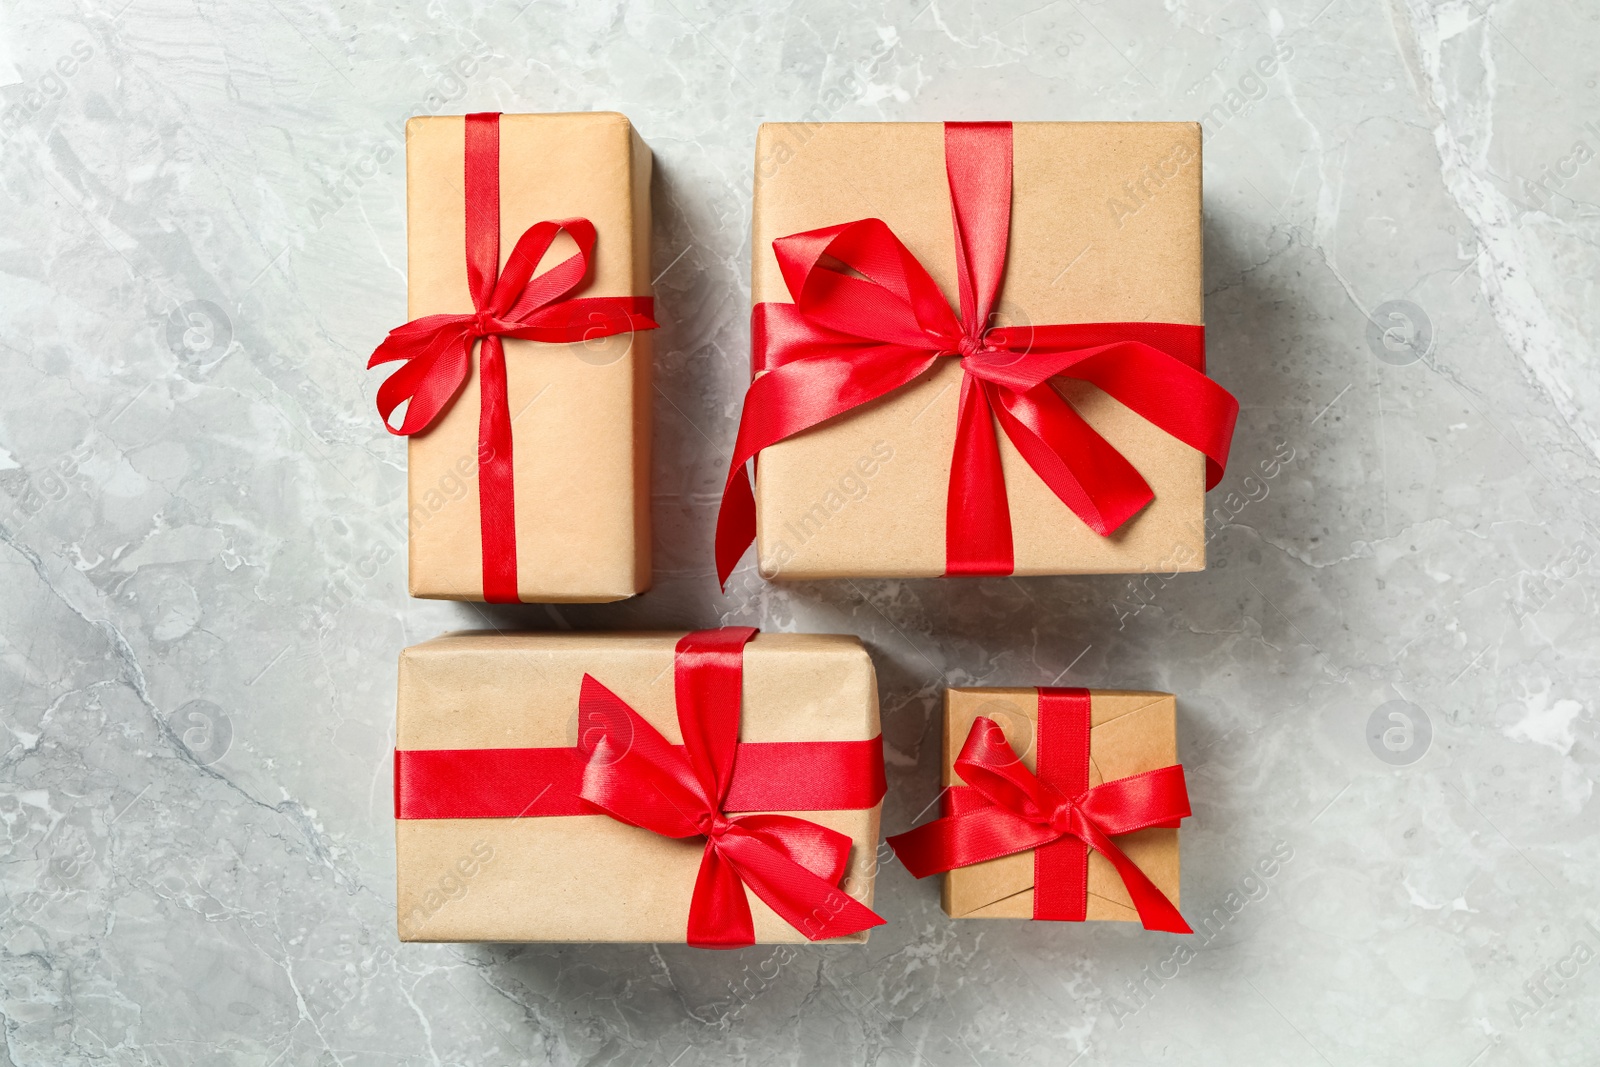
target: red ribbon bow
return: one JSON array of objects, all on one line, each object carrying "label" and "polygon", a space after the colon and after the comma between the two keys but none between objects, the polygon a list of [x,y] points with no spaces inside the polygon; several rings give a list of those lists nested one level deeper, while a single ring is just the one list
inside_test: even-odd
[{"label": "red ribbon bow", "polygon": [[584,801],[620,821],[671,838],[706,837],[706,844],[690,907],[687,942],[700,947],[731,948],[754,944],[754,930],[746,886],[811,941],[839,937],[882,924],[884,920],[837,887],[848,865],[851,839],[842,833],[796,817],[776,814],[726,815],[727,799],[733,776],[740,721],[743,647],[757,632],[744,626],[688,634],[677,643],[675,669],[677,709],[684,747],[671,746],[657,730],[602,684],[585,674],[580,697],[586,744],[592,744],[579,795]]},{"label": "red ribbon bow", "polygon": [[[450,407],[470,374],[474,343],[482,341],[479,365],[481,399],[478,454],[484,598],[488,602],[518,603],[512,433],[502,337],[553,343],[579,342],[657,326],[650,297],[602,297],[561,299],[585,282],[596,237],[595,227],[583,217],[537,222],[522,234],[501,272],[500,268],[499,113],[478,113],[465,116],[464,180],[466,265],[474,313],[426,315],[392,330],[369,358],[368,369],[395,360],[406,364],[381,383],[376,403],[387,430],[406,437],[426,430]],[[560,232],[566,232],[577,245],[577,252],[536,277],[534,272]],[[410,401],[399,428],[389,422],[394,411],[404,402]]]},{"label": "red ribbon bow", "polygon": [[947,575],[1008,574],[1014,570],[1011,526],[995,420],[1033,470],[1067,506],[1100,535],[1111,534],[1154,497],[1140,473],[1074,411],[1048,381],[1056,375],[1086,380],[1207,457],[1207,489],[1222,477],[1237,414],[1235,398],[1204,374],[1204,327],[1166,323],[1100,323],[988,328],[1006,265],[1012,184],[1011,123],[945,123],[945,154],[953,221],[960,304],[959,320],[930,276],[881,219],[871,218],[779,238],[772,243],[793,304],[759,303],[751,319],[754,378],[747,396],[716,530],[716,558],[722,584],[755,537],[754,498],[746,466],[762,449],[913,382],[945,357],[958,358],[964,372],[946,512]]},{"label": "red ribbon bow", "polygon": [[[1126,887],[1145,929],[1182,933],[1193,932],[1174,905],[1116,845],[1112,837],[1151,827],[1174,827],[1191,813],[1181,765],[1168,766],[1088,788],[1088,691],[1040,689],[1039,760],[1042,775],[1078,781],[1048,784],[1026,767],[1008,743],[1000,725],[985,717],[976,718],[954,766],[967,787],[952,787],[943,817],[888,839],[888,843],[913,876],[918,878],[1034,849],[1035,853],[1034,918],[1082,922],[1087,910],[1087,850],[1091,848],[1110,860]],[[1048,724],[1049,714],[1078,717],[1081,709],[1081,722]],[[1081,735],[1082,759],[1075,757]],[[1048,730],[1057,730],[1056,739],[1045,737]],[[1046,763],[1069,764],[1046,769]]]}]

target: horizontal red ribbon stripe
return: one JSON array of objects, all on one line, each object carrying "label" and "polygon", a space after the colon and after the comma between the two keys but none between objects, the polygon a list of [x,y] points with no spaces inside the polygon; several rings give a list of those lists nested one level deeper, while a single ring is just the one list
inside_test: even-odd
[{"label": "horizontal red ribbon stripe", "polygon": [[[395,813],[397,819],[517,818],[599,814],[578,797],[590,756],[578,747],[550,748],[395,750]],[[881,735],[870,740],[741,743],[737,746],[732,779],[724,810],[737,812],[846,810],[872,808],[883,798],[886,790]]]}]

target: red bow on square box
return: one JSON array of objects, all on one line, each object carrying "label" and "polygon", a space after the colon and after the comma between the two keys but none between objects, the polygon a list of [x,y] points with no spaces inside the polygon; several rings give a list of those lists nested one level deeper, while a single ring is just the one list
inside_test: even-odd
[{"label": "red bow on square box", "polygon": [[920,878],[1030,850],[1034,852],[1034,919],[1084,921],[1088,908],[1088,850],[1093,849],[1111,862],[1123,882],[1146,929],[1180,933],[1193,932],[1174,905],[1118,847],[1113,837],[1152,827],[1176,828],[1191,812],[1181,765],[1168,766],[1089,787],[1090,697],[1088,690],[1039,688],[1037,774],[1027,769],[996,722],[981,716],[975,720],[954,766],[965,785],[947,789],[941,818],[887,839],[888,843],[913,876]]},{"label": "red bow on square box", "polygon": [[[394,360],[405,363],[379,386],[376,405],[387,430],[405,437],[427,431],[454,402],[471,372],[473,347],[481,340],[478,469],[484,600],[498,603],[518,603],[512,419],[509,409],[503,337],[555,344],[580,342],[655,327],[652,297],[567,297],[586,281],[597,231],[587,218],[571,218],[534,223],[521,235],[501,272],[500,251],[499,113],[473,113],[464,117],[465,256],[473,313],[427,315],[393,329],[370,357],[368,369]],[[533,273],[562,231],[575,241],[578,251],[539,275]],[[408,404],[400,426],[392,425],[390,417],[403,402]]]},{"label": "red bow on square box", "polygon": [[676,645],[674,666],[677,713],[684,744],[676,747],[602,683],[585,674],[579,699],[579,744],[573,748],[396,750],[396,817],[400,819],[516,818],[600,814],[672,839],[704,837],[705,845],[688,915],[687,942],[701,947],[732,948],[755,943],[747,888],[811,941],[840,937],[882,924],[884,920],[838,887],[847,871],[852,840],[847,835],[796,816],[761,812],[846,810],[875,807],[885,794],[881,735],[867,741],[739,742],[744,646],[758,631],[742,626],[686,634]]},{"label": "red bow on square box", "polygon": [[747,466],[763,449],[904,387],[947,358],[958,359],[964,372],[946,508],[946,575],[1004,575],[1015,570],[1010,515],[995,423],[1057,497],[1097,533],[1110,536],[1154,497],[1139,471],[1082,419],[1049,382],[1058,375],[1087,381],[1206,457],[1208,490],[1224,472],[1238,408],[1235,398],[1204,374],[1204,327],[1172,323],[1112,322],[989,328],[1007,263],[1012,191],[1012,127],[1010,123],[945,123],[945,152],[958,275],[960,313],[957,317],[931,276],[881,219],[870,218],[778,238],[773,247],[793,303],[759,303],[752,312],[752,372],[717,524],[715,550],[718,575],[723,585],[756,533],[755,503]]}]

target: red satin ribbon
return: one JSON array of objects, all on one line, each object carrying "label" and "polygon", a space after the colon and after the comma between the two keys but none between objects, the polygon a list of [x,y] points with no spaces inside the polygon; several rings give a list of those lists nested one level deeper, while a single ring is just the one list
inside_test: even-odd
[{"label": "red satin ribbon", "polygon": [[1029,850],[1035,851],[1034,918],[1063,921],[1084,921],[1087,907],[1087,852],[1091,848],[1105,856],[1117,870],[1146,929],[1180,933],[1193,932],[1174,905],[1116,845],[1112,837],[1151,827],[1174,827],[1191,813],[1181,765],[1174,765],[1089,787],[1089,699],[1088,690],[1040,688],[1037,775],[1029,771],[1010,746],[1000,726],[984,716],[976,719],[954,767],[967,786],[951,788],[942,817],[905,833],[889,837],[887,842],[912,874],[918,878]]},{"label": "red satin ribbon", "polygon": [[1154,497],[1147,483],[1125,458],[1079,416],[1048,381],[1058,375],[1087,381],[1207,457],[1207,489],[1222,477],[1238,410],[1234,398],[1204,374],[1204,329],[1199,326],[1165,323],[1098,323],[989,328],[1008,248],[1012,183],[1012,128],[1010,123],[946,123],[945,148],[960,297],[959,320],[931,277],[882,220],[871,218],[778,238],[772,244],[793,302],[757,304],[752,317],[753,371],[716,528],[716,558],[722,584],[756,536],[754,498],[746,466],[763,449],[915,381],[945,357],[959,358],[963,376],[946,515],[947,575],[1008,574],[1014,570],[1011,525],[995,423],[1062,502],[1101,536],[1114,532]]},{"label": "red satin ribbon", "polygon": [[771,814],[727,815],[739,742],[743,647],[757,631],[743,626],[689,633],[677,644],[675,672],[678,717],[685,745],[676,748],[609,689],[585,675],[579,705],[592,744],[579,793],[582,799],[617,820],[672,838],[706,837],[705,848],[690,907],[687,942],[701,947],[732,948],[755,943],[746,886],[811,941],[839,937],[882,924],[884,920],[837,887],[847,868],[851,839],[842,833],[793,816]]},{"label": "red satin ribbon", "polygon": [[[579,796],[594,737],[580,729],[579,747],[491,749],[395,750],[395,812],[398,819],[506,818],[591,815],[595,812]],[[724,810],[733,812],[867,809],[876,805],[886,794],[881,736],[866,741],[840,741],[739,743]]]},{"label": "red satin ribbon", "polygon": [[[394,329],[371,355],[368,368],[396,360],[405,364],[380,385],[376,404],[387,430],[406,437],[426,430],[451,406],[471,372],[473,346],[480,340],[479,494],[484,597],[487,602],[518,603],[512,433],[502,337],[553,343],[574,343],[657,326],[650,297],[600,297],[561,299],[585,282],[596,237],[594,226],[583,217],[537,222],[522,234],[505,265],[500,270],[499,113],[478,113],[465,116],[464,178],[466,267],[474,314],[430,314]],[[559,233],[565,231],[577,245],[576,253],[535,277],[534,272]],[[394,410],[410,401],[399,428],[389,422]]]}]

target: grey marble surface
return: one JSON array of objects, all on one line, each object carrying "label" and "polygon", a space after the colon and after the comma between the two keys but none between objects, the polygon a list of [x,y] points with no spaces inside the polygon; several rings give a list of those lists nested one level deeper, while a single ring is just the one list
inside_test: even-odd
[{"label": "grey marble surface", "polygon": [[[717,6],[700,2],[323,5],[297,0],[20,0],[0,12],[0,820],[0,1064],[1417,1064],[1588,1064],[1600,1059],[1600,905],[1594,791],[1600,370],[1596,370],[1600,10],[1573,0],[1194,2]],[[746,570],[723,600],[710,573],[709,534],[746,363],[748,191],[757,122],[812,118],[1206,119],[1207,311],[1214,374],[1243,402],[1233,470],[1211,498],[1211,570],[1137,588],[1124,578],[764,585]],[[930,884],[886,868],[877,899],[892,922],[864,948],[700,952],[679,946],[400,946],[394,939],[390,754],[397,649],[487,618],[504,627],[691,627],[729,621],[863,635],[880,669],[892,783],[885,825],[904,829],[934,790],[939,690],[948,684],[1108,684],[1176,691],[1196,817],[1184,834],[1184,908],[1206,931],[1186,942],[1124,926],[949,923]],[[365,355],[406,310],[400,123],[416,111],[622,109],[656,150],[656,294],[669,313],[657,371],[657,589],[617,608],[493,609],[413,601],[403,595],[403,446],[378,427]],[[1276,451],[1293,455],[1273,477],[1245,479]]]}]

